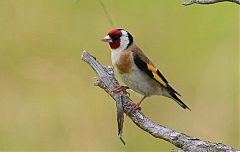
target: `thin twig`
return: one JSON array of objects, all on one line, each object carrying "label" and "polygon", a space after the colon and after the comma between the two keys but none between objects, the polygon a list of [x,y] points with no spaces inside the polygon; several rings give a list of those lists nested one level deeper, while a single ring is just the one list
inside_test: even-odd
[{"label": "thin twig", "polygon": [[[177,147],[180,148],[185,151],[200,152],[205,152],[209,151],[213,152],[226,151],[233,152],[238,151],[238,150],[220,143],[214,143],[201,140],[197,138],[192,137],[183,133],[178,132],[171,129],[158,124],[154,122],[145,116],[141,111],[137,110],[128,116],[131,118],[131,119],[138,127],[147,132],[153,136],[157,138],[162,139],[171,143]],[[113,69],[109,67],[107,68],[103,66],[91,55],[86,51],[84,51],[81,58],[92,67],[92,68],[96,73],[99,79],[99,81],[98,86],[103,89],[117,102],[122,99],[122,103],[123,111],[126,113],[129,109],[129,107],[132,101],[131,100],[127,95],[122,93],[123,92],[117,93],[111,92],[118,84],[117,80],[115,79]]]},{"label": "thin twig", "polygon": [[182,4],[186,6],[194,4],[212,4],[222,2],[230,2],[238,4],[240,4],[240,0],[194,0],[187,2],[183,2]]},{"label": "thin twig", "polygon": [[113,28],[114,30],[115,27],[113,23],[113,20],[111,18],[110,14],[109,14],[107,9],[102,1],[103,0],[99,0],[99,2],[101,6],[102,10],[103,9],[105,16],[106,16],[109,23],[112,29]]}]

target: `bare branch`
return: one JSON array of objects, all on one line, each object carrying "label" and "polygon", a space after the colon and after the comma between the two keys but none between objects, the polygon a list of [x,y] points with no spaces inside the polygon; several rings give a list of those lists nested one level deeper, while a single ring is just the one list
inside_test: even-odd
[{"label": "bare branch", "polygon": [[212,4],[220,2],[230,2],[238,4],[240,4],[240,0],[193,0],[189,2],[183,2],[182,4],[186,6],[194,4]]},{"label": "bare branch", "polygon": [[[138,127],[147,132],[153,136],[157,138],[162,139],[171,143],[177,147],[180,148],[185,151],[204,152],[210,151],[213,152],[226,151],[233,152],[238,151],[238,150],[220,143],[215,143],[204,141],[173,130],[164,126],[157,124],[145,116],[141,111],[137,110],[128,116],[131,118],[131,119]],[[103,66],[92,56],[88,53],[89,52],[84,51],[81,58],[91,66],[93,70],[94,70],[99,78],[97,85],[101,88],[105,90],[116,102],[122,102],[123,110],[126,113],[129,109],[129,105],[130,105],[132,101],[131,100],[127,95],[122,93],[123,92],[118,93],[114,93],[110,90],[113,90],[118,84],[117,80],[115,79],[113,69],[110,67],[107,68]],[[174,150],[172,151],[176,151],[178,150]]]}]

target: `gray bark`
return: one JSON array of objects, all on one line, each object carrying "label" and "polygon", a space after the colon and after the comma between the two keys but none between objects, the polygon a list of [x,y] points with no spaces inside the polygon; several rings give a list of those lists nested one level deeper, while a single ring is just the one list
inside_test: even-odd
[{"label": "gray bark", "polygon": [[240,4],[240,0],[193,0],[189,2],[183,2],[182,4],[186,6],[194,4],[212,4],[220,2],[230,2],[238,4]]},{"label": "gray bark", "polygon": [[[153,136],[157,138],[162,139],[170,143],[171,143],[182,150],[172,150],[175,151],[181,151],[202,152],[233,152],[240,151],[229,146],[225,145],[221,143],[216,143],[205,141],[199,139],[176,131],[158,124],[154,122],[145,116],[140,110],[136,110],[136,111],[130,114],[129,117],[138,127],[147,132]],[[118,111],[121,111],[121,107],[125,113],[128,111],[132,101],[127,95],[122,92],[118,93],[113,93],[112,91],[118,84],[117,80],[115,79],[114,74],[112,67],[108,66],[107,68],[101,65],[96,59],[96,58],[91,55],[86,51],[84,51],[81,57],[85,62],[89,64],[96,73],[98,77],[98,81],[94,84],[103,89],[116,101],[117,105]],[[123,119],[123,114],[121,114],[120,119],[122,119],[120,122],[120,135],[122,131]]]}]

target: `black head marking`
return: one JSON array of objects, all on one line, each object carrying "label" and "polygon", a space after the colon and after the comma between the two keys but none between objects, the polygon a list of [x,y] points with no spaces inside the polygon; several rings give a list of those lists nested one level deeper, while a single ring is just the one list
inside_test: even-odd
[{"label": "black head marking", "polygon": [[133,42],[133,38],[131,34],[127,31],[126,31],[128,35],[129,41],[127,48],[131,45],[132,45]]}]

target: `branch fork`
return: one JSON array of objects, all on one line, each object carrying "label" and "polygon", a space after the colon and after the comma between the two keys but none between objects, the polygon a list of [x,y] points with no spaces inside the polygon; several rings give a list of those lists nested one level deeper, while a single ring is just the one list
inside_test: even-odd
[{"label": "branch fork", "polygon": [[[158,124],[154,122],[147,117],[140,111],[136,110],[128,116],[139,128],[157,138],[162,139],[172,144],[181,149],[182,150],[173,150],[174,152],[179,151],[203,152],[220,152],[218,151],[225,152],[240,152],[240,150],[235,149],[229,146],[225,145],[221,143],[215,143],[201,140],[182,133],[176,131]],[[122,92],[116,93],[118,92],[112,92],[113,89],[119,85],[117,81],[114,76],[113,68],[109,66],[107,67],[102,66],[93,56],[86,51],[83,51],[81,58],[84,61],[89,64],[96,73],[98,77],[98,81],[94,84],[105,90],[105,92],[109,94],[116,102],[117,111],[118,133],[122,142],[125,144],[124,140],[122,138],[123,123],[124,119],[124,114],[128,111],[132,101],[127,95]]]}]

